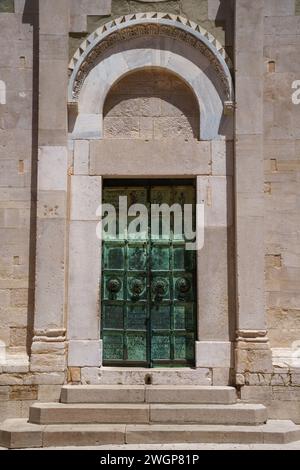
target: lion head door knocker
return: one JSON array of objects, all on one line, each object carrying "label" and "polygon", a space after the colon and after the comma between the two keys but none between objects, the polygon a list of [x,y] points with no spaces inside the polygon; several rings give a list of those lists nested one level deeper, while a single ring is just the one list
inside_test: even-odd
[{"label": "lion head door knocker", "polygon": [[160,300],[166,296],[168,289],[168,284],[166,280],[162,278],[158,278],[156,279],[155,279],[152,285],[152,290],[155,296],[155,299],[159,301]]},{"label": "lion head door knocker", "polygon": [[116,278],[110,278],[107,282],[106,286],[111,298],[115,298],[117,294],[121,289],[122,285],[120,279]]},{"label": "lion head door knocker", "polygon": [[132,297],[133,300],[138,300],[142,294],[144,290],[144,284],[143,280],[135,278],[131,280],[129,287],[130,293]]},{"label": "lion head door knocker", "polygon": [[178,294],[178,298],[181,300],[184,300],[186,295],[190,291],[191,287],[191,282],[188,278],[182,277],[183,278],[179,278],[176,282],[176,289]]}]

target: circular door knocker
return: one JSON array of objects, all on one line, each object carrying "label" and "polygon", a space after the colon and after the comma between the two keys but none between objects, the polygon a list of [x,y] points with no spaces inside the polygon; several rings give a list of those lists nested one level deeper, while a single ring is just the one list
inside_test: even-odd
[{"label": "circular door knocker", "polygon": [[108,291],[112,294],[116,294],[120,291],[121,287],[121,281],[117,278],[112,278],[107,281],[107,287]]},{"label": "circular door knocker", "polygon": [[139,298],[142,293],[144,289],[144,284],[142,280],[140,279],[133,279],[130,283],[130,290],[133,298]]},{"label": "circular door knocker", "polygon": [[166,280],[162,278],[156,278],[152,285],[152,289],[156,297],[156,298],[160,299],[164,297],[166,295],[168,288],[168,284]]},{"label": "circular door knocker", "polygon": [[179,297],[181,298],[185,297],[183,296],[188,293],[191,287],[191,283],[189,279],[185,278],[181,278],[177,280],[176,285],[176,289],[177,289],[179,293]]}]

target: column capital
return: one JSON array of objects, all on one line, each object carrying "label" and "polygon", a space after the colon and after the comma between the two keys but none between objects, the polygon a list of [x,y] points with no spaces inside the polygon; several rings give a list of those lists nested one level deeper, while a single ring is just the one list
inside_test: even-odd
[{"label": "column capital", "polygon": [[268,343],[269,341],[267,334],[267,330],[263,330],[259,329],[254,330],[250,329],[252,330],[237,330],[236,333],[236,341],[238,342],[253,343]]},{"label": "column capital", "polygon": [[33,342],[64,342],[66,339],[66,329],[35,329],[34,332]]}]

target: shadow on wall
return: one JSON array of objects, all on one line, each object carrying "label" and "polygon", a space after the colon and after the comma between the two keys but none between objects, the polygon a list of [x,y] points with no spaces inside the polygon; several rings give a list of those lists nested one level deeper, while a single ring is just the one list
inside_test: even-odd
[{"label": "shadow on wall", "polygon": [[39,94],[39,0],[25,0],[22,22],[25,24],[30,24],[33,28],[33,60],[32,83],[32,136],[31,175],[31,196],[30,219],[29,254],[29,271],[28,275],[29,279],[28,307],[27,320],[27,339],[26,343],[27,349],[27,353],[30,354],[32,340],[33,336],[34,320],[34,309],[35,297],[34,299],[36,252],[36,230],[37,224],[36,220],[37,210],[37,178],[38,156],[38,148]]},{"label": "shadow on wall", "polygon": [[226,51],[231,59],[233,61],[233,45],[234,37],[233,39],[234,33],[234,0],[219,0],[219,6],[216,15],[215,23],[216,27],[222,28],[225,34],[225,47]]}]

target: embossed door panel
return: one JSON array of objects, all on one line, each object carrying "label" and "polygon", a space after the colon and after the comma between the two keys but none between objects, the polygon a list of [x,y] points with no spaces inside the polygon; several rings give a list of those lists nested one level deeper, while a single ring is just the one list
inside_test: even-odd
[{"label": "embossed door panel", "polygon": [[[170,218],[171,232],[163,234],[152,234],[152,224],[158,223],[161,231],[168,216],[158,216],[156,221],[152,218],[149,209],[148,231],[142,231],[139,236],[133,236],[123,229],[120,237],[111,238],[103,241],[102,280],[102,319],[103,359],[104,365],[114,365],[154,367],[193,365],[196,323],[196,269],[195,252],[186,250],[184,237],[174,234],[175,221],[172,213]],[[193,185],[165,184],[156,185],[148,181],[142,186],[106,186],[103,191],[105,203],[109,202],[115,207],[118,217],[120,213],[118,205],[119,196],[128,196],[128,207],[133,204],[143,204],[150,208],[151,204],[179,204],[183,207],[184,203],[193,204],[195,192]]]}]

